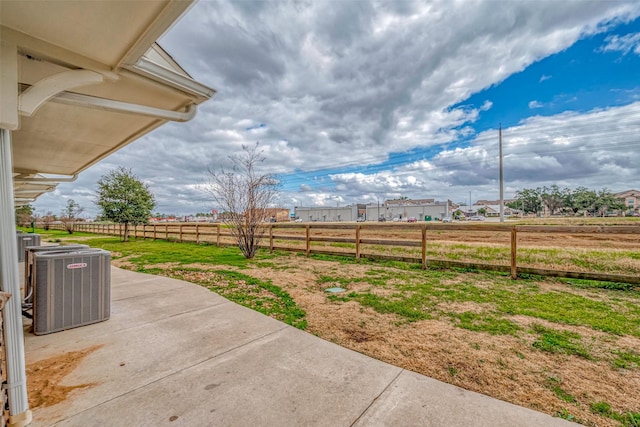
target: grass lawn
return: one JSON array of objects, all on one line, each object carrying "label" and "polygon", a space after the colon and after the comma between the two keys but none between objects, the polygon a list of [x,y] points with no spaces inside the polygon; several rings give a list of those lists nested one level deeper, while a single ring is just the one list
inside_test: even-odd
[{"label": "grass lawn", "polygon": [[[124,244],[116,238],[54,232],[43,236],[44,241],[76,241],[111,250],[114,265],[137,271],[170,276],[202,285],[232,300],[326,339],[371,356],[461,387],[587,425],[610,426],[640,426],[640,289],[628,284],[552,279],[533,276],[512,280],[504,274],[459,270],[422,270],[417,266],[403,263],[356,261],[350,258],[260,252],[254,260],[244,260],[238,249],[137,239]],[[342,287],[345,292],[329,293],[326,288]]]}]

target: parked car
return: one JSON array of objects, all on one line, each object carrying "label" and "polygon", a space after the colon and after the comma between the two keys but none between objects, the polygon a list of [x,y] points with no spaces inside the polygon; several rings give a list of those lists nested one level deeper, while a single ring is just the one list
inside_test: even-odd
[{"label": "parked car", "polygon": [[485,217],[481,215],[474,215],[469,218],[470,221],[484,221],[485,219]]},{"label": "parked car", "polygon": [[400,218],[399,217],[395,217],[391,220],[394,222],[400,222]]},{"label": "parked car", "polygon": [[356,220],[356,222],[365,222],[365,218],[363,217],[358,217]]},{"label": "parked car", "polygon": [[446,216],[442,218],[442,222],[445,223],[451,223],[452,221],[452,217]]},{"label": "parked car", "polygon": [[414,223],[412,222],[417,222],[417,218],[413,217],[409,217],[407,220],[407,222]]},{"label": "parked car", "polygon": [[386,220],[387,219],[383,216],[380,216],[378,219],[379,222],[385,222]]}]

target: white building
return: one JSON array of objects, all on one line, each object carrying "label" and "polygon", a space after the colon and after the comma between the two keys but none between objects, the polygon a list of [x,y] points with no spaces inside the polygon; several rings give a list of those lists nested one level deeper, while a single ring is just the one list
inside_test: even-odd
[{"label": "white building", "polygon": [[383,203],[382,205],[372,204],[367,205],[366,210],[366,221],[377,221],[380,217],[387,221],[391,221],[395,219],[401,221],[405,221],[409,218],[415,218],[419,221],[426,221],[440,219],[446,216],[451,216],[453,211],[456,206],[451,201],[443,202],[434,201],[430,202],[417,203],[413,200],[406,200],[404,204],[399,203],[396,199],[391,203]]},{"label": "white building", "polygon": [[348,205],[350,206],[338,207],[295,207],[294,210],[295,218],[299,219],[303,222],[334,222],[355,221],[358,217],[358,205]]}]

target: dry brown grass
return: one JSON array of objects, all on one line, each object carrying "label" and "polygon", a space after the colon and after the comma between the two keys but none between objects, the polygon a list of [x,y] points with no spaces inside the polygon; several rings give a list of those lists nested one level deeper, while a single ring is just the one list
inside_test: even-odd
[{"label": "dry brown grass", "polygon": [[[640,411],[638,392],[640,388],[640,369],[622,370],[613,368],[608,358],[615,349],[640,349],[640,339],[632,336],[616,336],[581,326],[562,325],[526,316],[509,316],[509,320],[521,326],[523,332],[516,335],[494,335],[462,329],[448,318],[437,318],[415,322],[407,322],[393,314],[381,314],[352,300],[344,302],[330,299],[324,289],[332,285],[318,280],[321,276],[335,274],[337,268],[343,275],[360,276],[371,266],[350,264],[347,269],[332,261],[322,261],[291,256],[274,259],[275,267],[252,269],[250,275],[271,281],[289,292],[299,306],[307,312],[308,331],[330,341],[400,367],[426,375],[439,380],[510,402],[554,415],[564,408],[584,424],[595,426],[616,426],[618,422],[591,412],[589,406],[592,402],[607,401],[619,413]],[[577,356],[542,352],[532,345],[537,336],[528,332],[534,323],[557,330],[578,332],[587,346],[594,360],[588,360]],[[462,303],[441,303],[440,308],[453,312],[481,312],[492,311],[492,304]],[[569,288],[556,282],[541,281],[541,291],[562,290],[580,293],[589,292]],[[373,288],[370,284],[349,282],[349,292]],[[554,385],[575,398],[573,403],[562,400],[554,390]],[[392,287],[374,290],[389,296]]]}]

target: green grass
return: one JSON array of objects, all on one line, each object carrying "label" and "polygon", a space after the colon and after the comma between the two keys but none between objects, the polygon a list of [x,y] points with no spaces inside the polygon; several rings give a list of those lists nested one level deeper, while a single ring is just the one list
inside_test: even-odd
[{"label": "green grass", "polygon": [[[241,268],[245,268],[247,264],[253,261],[245,259],[237,248],[229,247],[220,247],[191,243],[175,243],[162,240],[154,240],[133,239],[128,242],[122,242],[116,237],[95,237],[91,239],[78,241],[78,243],[86,243],[93,247],[98,247],[114,252],[114,258],[121,258],[126,257],[127,261],[140,269],[144,269],[145,265],[175,263],[182,265],[192,264],[213,265],[222,264]],[[263,261],[277,256],[260,250],[254,261]],[[66,241],[72,241],[72,238]]]},{"label": "green grass", "polygon": [[561,380],[555,377],[548,377],[546,381],[544,382],[544,386],[553,391],[556,396],[560,399],[568,403],[572,403],[574,404],[578,402],[575,397],[566,391],[561,387]]},{"label": "green grass", "polygon": [[640,297],[640,287],[634,284],[613,282],[603,282],[590,280],[570,279],[557,279],[573,287],[581,289],[603,289],[624,291],[626,293],[632,292],[636,292]]},{"label": "green grass", "polygon": [[539,350],[554,353],[559,353],[579,356],[589,360],[593,358],[583,346],[581,342],[581,337],[579,334],[568,331],[560,331],[547,328],[537,324],[532,327],[534,332],[540,335],[539,339],[534,342],[533,346]]},{"label": "green grass", "polygon": [[[336,283],[348,288],[350,283],[368,283],[373,289],[381,287],[397,289],[393,295],[378,296],[374,290],[357,293],[353,298],[362,304],[382,313],[393,313],[409,321],[446,317],[452,320],[457,327],[494,334],[518,334],[517,325],[507,318],[513,315],[523,315],[561,324],[587,326],[593,329],[615,334],[640,336],[640,306],[637,302],[638,293],[626,287],[604,282],[572,281],[570,286],[587,287],[593,292],[589,294],[577,294],[568,290],[541,290],[538,284],[543,278],[536,276],[526,276],[516,281],[511,280],[506,274],[495,272],[470,272],[464,269],[430,270],[409,269],[405,263],[402,269],[396,268],[398,263],[376,262],[377,267],[360,276],[351,275],[346,271],[320,277],[319,284]],[[490,305],[488,313],[476,314],[473,309],[463,313],[448,310],[442,307],[442,303],[473,303],[481,306]],[[341,263],[354,263],[354,260],[341,259]]]},{"label": "green grass", "polygon": [[615,358],[612,362],[613,367],[620,369],[636,369],[640,368],[640,354],[634,351],[626,351],[618,350],[614,352]]},{"label": "green grass", "polygon": [[556,417],[564,419],[573,422],[577,423],[582,424],[582,421],[580,419],[569,413],[567,409],[563,407],[562,409],[555,414]]},{"label": "green grass", "polygon": [[[92,233],[80,232],[77,231],[70,235],[67,231],[49,229],[51,230],[45,230],[41,228],[36,228],[34,233],[40,235],[43,241],[47,241],[52,239],[69,237],[71,238],[75,236],[77,237],[81,237],[96,236]],[[26,233],[31,233],[33,228],[27,227],[17,227],[18,230],[21,230]]]},{"label": "green grass", "polygon": [[625,427],[640,427],[640,412],[631,412],[621,413],[613,410],[610,404],[606,402],[595,402],[590,405],[590,409],[593,413],[598,414],[605,417],[610,418],[619,422]]},{"label": "green grass", "polygon": [[270,281],[263,281],[235,271],[221,270],[198,276],[203,278],[195,279],[188,273],[201,270],[170,269],[164,273],[168,276],[197,283],[234,302],[279,320],[300,329],[306,329],[305,311],[298,307],[295,302],[287,292]]},{"label": "green grass", "polygon": [[472,312],[465,312],[454,316],[459,320],[458,327],[469,330],[479,332],[486,332],[495,335],[516,335],[521,328],[515,323],[491,314],[480,314]]}]

